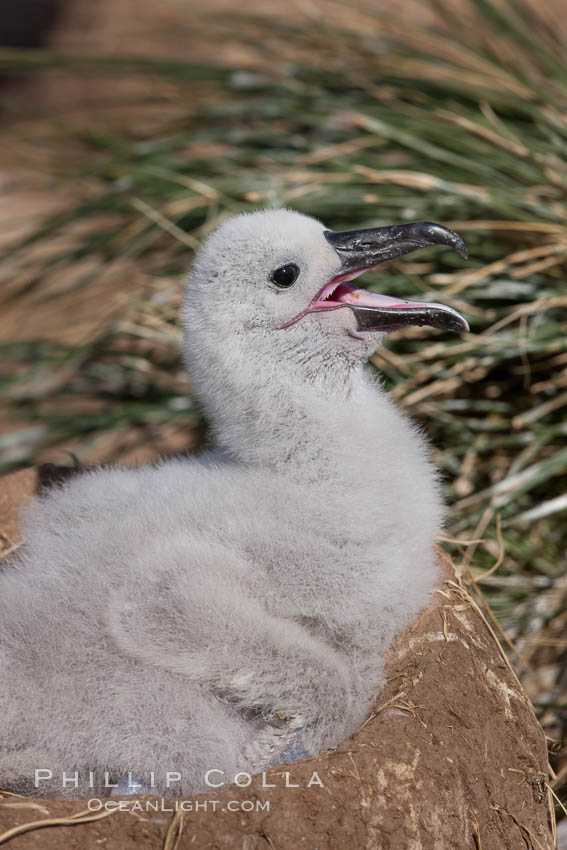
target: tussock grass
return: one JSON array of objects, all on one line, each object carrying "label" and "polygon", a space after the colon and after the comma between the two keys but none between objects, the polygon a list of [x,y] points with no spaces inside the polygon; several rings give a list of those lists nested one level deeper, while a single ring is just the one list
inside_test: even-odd
[{"label": "tussock grass", "polygon": [[[567,26],[550,4],[519,5],[509,0],[437,0],[437,18],[428,28],[374,13],[372,3],[328,4],[324,21],[312,7],[309,25],[238,17],[239,37],[257,57],[249,68],[131,59],[82,60],[49,54],[0,53],[0,70],[22,74],[40,65],[44,73],[145,75],[171,81],[167,115],[119,127],[63,125],[59,130],[68,146],[65,158],[53,146],[50,163],[60,180],[90,187],[82,200],[45,221],[36,231],[12,245],[3,262],[13,271],[8,298],[56,299],[96,284],[98,270],[129,259],[145,271],[145,296],[132,302],[129,317],[109,324],[83,344],[18,339],[2,342],[4,404],[9,417],[26,426],[0,434],[0,456],[6,469],[27,465],[56,445],[72,448],[86,461],[102,446],[109,457],[120,457],[129,434],[151,441],[162,428],[174,429],[176,437],[200,423],[199,409],[188,397],[178,347],[179,281],[197,244],[227,214],[283,203],[321,218],[332,228],[342,229],[417,219],[438,220],[459,231],[468,242],[470,260],[434,250],[391,264],[385,273],[366,277],[367,284],[393,294],[444,301],[466,314],[472,332],[455,338],[419,328],[393,335],[372,360],[399,403],[430,432],[452,510],[444,546],[471,571],[519,656],[518,669],[548,733],[558,740],[567,729],[567,583],[566,579],[567,369]],[[87,256],[99,266],[73,278],[64,292],[41,296],[45,277],[78,265]],[[566,752],[556,755],[557,792],[567,783]],[[217,22],[219,40],[230,37],[236,21]],[[73,241],[57,248],[59,234],[73,230]],[[54,245],[46,257],[39,249],[47,243]]]}]

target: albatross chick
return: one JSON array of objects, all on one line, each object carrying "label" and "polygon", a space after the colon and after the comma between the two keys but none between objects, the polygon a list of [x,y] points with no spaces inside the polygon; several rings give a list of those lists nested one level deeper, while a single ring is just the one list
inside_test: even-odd
[{"label": "albatross chick", "polygon": [[25,544],[0,571],[0,786],[46,795],[100,793],[129,774],[145,786],[168,791],[168,771],[177,777],[171,791],[190,795],[207,788],[207,771],[254,773],[294,757],[320,753],[355,732],[368,714],[389,645],[427,603],[438,578],[432,542],[444,518],[439,487],[422,434],[403,417],[364,365],[387,331],[414,324],[459,331],[468,325],[455,310],[440,304],[411,302],[358,289],[348,281],[386,261],[431,244],[447,245],[466,255],[463,240],[440,225],[423,222],[347,232],[330,232],[319,222],[286,209],[239,216],[224,223],[205,243],[195,260],[183,312],[185,350],[193,384],[211,423],[214,445],[197,458],[179,458],[141,469],[93,468],[34,501],[24,517]]}]

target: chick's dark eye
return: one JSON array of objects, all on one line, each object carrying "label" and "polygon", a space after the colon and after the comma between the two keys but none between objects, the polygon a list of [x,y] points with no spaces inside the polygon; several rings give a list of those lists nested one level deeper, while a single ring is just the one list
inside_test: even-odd
[{"label": "chick's dark eye", "polygon": [[274,282],[278,287],[283,289],[291,287],[295,283],[300,271],[299,267],[292,262],[274,270],[270,275],[270,280]]}]

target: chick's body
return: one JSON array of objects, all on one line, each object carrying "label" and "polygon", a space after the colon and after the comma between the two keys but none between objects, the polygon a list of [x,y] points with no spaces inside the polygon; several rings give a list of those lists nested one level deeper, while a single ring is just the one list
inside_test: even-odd
[{"label": "chick's body", "polygon": [[[0,785],[45,793],[31,785],[36,767],[50,769],[55,777],[78,770],[81,783],[50,792],[84,794],[89,770],[95,790],[101,791],[105,770],[114,781],[130,772],[144,784],[153,770],[157,789],[163,790],[167,770],[183,774],[174,791],[187,794],[204,790],[207,770],[257,772],[298,752],[309,756],[334,745],[356,731],[370,709],[390,641],[426,604],[437,577],[432,541],[444,512],[422,435],[402,417],[363,365],[367,353],[355,339],[347,355],[332,347],[338,334],[350,329],[348,310],[335,310],[334,329],[307,354],[310,339],[304,326],[282,342],[275,361],[270,360],[268,329],[261,318],[251,332],[253,357],[237,331],[219,363],[215,351],[227,340],[206,338],[209,326],[199,307],[205,288],[202,262],[186,314],[188,356],[198,390],[213,421],[216,448],[195,459],[179,458],[146,469],[92,469],[33,503],[24,520],[25,546],[0,574]],[[314,313],[310,333],[330,317]],[[329,274],[337,270],[328,254]],[[191,309],[200,315],[191,325]]]}]

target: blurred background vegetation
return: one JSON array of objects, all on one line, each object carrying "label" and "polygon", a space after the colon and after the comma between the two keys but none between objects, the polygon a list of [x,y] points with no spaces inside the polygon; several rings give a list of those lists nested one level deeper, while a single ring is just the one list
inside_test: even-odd
[{"label": "blurred background vegetation", "polygon": [[165,0],[58,3],[53,0],[50,32],[32,41],[4,33],[0,59],[2,114],[0,178],[0,379],[1,383],[0,464],[4,473],[45,459],[66,463],[62,449],[75,452],[82,462],[138,463],[198,448],[207,433],[181,362],[178,312],[184,277],[197,244],[227,215],[280,203],[321,218],[331,228],[342,229],[429,218],[458,230],[469,244],[470,261],[431,249],[364,278],[366,284],[391,294],[445,301],[469,317],[471,333],[456,337],[417,327],[393,335],[373,359],[396,399],[430,433],[451,511],[444,544],[486,598],[515,665],[549,737],[558,798],[567,793],[567,649],[567,421],[567,0],[446,0],[345,3],[328,0],[297,0],[284,6],[255,0],[239,15],[226,0]]}]

